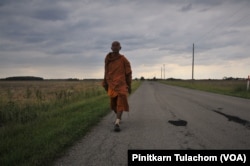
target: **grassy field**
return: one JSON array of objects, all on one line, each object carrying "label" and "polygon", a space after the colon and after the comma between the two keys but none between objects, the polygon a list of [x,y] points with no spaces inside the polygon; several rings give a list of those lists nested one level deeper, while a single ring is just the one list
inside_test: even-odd
[{"label": "grassy field", "polygon": [[[0,165],[28,165],[51,165],[54,159],[59,156],[71,145],[77,140],[84,136],[91,128],[93,126],[98,123],[103,116],[110,112],[109,107],[109,99],[101,85],[101,81],[7,81],[0,81],[0,161]],[[132,92],[140,85],[140,81],[133,81],[132,86]]]},{"label": "grassy field", "polygon": [[189,80],[168,80],[160,82],[170,85],[179,86],[194,89],[206,91],[215,93],[233,96],[250,99],[250,89],[248,92],[247,89],[247,81],[245,80],[193,80],[195,81]]}]

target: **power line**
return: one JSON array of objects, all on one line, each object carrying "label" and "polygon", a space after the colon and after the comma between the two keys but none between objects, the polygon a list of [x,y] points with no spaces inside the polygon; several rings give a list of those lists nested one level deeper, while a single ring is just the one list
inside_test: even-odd
[{"label": "power line", "polygon": [[[214,31],[220,26],[230,19],[235,15],[239,12],[242,11],[240,10],[246,6],[247,5],[244,5],[242,6],[231,15],[228,17],[229,19],[226,19],[223,21],[214,26],[211,30],[206,33],[195,41],[196,43],[202,39],[204,39],[206,36]],[[235,25],[233,24],[229,26]],[[239,19],[242,20],[242,19],[243,18]]]},{"label": "power line", "polygon": [[[246,14],[248,15],[245,15],[239,19],[237,19],[239,20],[229,25],[231,27],[245,19],[250,16],[250,13]],[[249,21],[249,19],[246,20]]]}]

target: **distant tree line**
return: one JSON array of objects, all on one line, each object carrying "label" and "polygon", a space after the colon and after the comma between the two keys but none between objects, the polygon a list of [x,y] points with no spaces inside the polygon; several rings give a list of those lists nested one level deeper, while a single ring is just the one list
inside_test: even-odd
[{"label": "distant tree line", "polygon": [[4,79],[1,80],[15,81],[26,81],[31,80],[38,81],[45,80],[41,77],[29,76],[16,76],[12,77],[8,77]]},{"label": "distant tree line", "polygon": [[[13,81],[43,81],[41,80],[50,81],[80,81],[80,79],[76,78],[72,78],[56,79],[45,79],[41,77],[31,76],[12,76],[14,77],[0,78],[0,80]],[[103,79],[83,79],[81,80],[88,81],[100,81]]]},{"label": "distant tree line", "polygon": [[223,77],[223,80],[245,80],[247,78],[240,78],[236,77],[238,78],[230,77],[225,77],[227,76]]}]

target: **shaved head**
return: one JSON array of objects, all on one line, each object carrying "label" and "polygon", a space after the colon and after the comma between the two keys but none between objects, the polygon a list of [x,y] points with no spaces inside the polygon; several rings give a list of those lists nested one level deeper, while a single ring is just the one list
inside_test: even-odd
[{"label": "shaved head", "polygon": [[114,41],[111,46],[111,50],[115,53],[119,53],[120,49],[121,49],[121,45],[119,41]]},{"label": "shaved head", "polygon": [[121,46],[119,41],[114,41],[113,40],[112,45],[117,45]]}]

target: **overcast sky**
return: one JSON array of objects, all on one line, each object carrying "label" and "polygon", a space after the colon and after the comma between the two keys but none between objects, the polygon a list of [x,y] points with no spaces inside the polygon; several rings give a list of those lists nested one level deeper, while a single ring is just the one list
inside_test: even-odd
[{"label": "overcast sky", "polygon": [[147,78],[164,78],[164,72],[160,73],[165,64],[165,78],[175,77],[173,78],[192,79],[192,48],[195,44],[194,79],[220,79],[224,77],[247,77],[250,73],[250,0],[244,0],[75,0],[71,1],[65,0],[0,0],[0,78],[12,76],[38,76],[46,79],[55,78],[103,78],[104,68],[104,58],[110,50],[111,43],[115,40],[119,40],[122,46],[121,54],[125,55],[131,63],[134,78],[143,76]]}]

